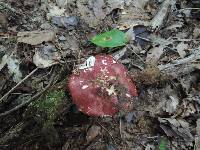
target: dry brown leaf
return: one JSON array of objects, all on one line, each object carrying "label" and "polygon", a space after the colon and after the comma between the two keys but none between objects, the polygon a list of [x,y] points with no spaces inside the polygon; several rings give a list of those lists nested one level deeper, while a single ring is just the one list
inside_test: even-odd
[{"label": "dry brown leaf", "polygon": [[[81,18],[86,21],[85,22],[89,24],[90,27],[94,27],[98,25],[102,19],[104,19],[106,15],[103,9],[104,4],[103,0],[95,1],[96,2],[89,0],[91,1],[84,0],[80,0],[82,1],[77,1],[77,6],[79,11],[81,15]],[[88,3],[89,8],[85,5],[83,4]]]},{"label": "dry brown leaf", "polygon": [[13,75],[13,81],[17,83],[21,81],[22,77],[22,74],[20,70],[20,59],[14,54],[6,54],[2,57],[2,61],[0,61],[0,72],[2,68],[7,65],[8,71],[9,69],[9,74],[12,75]]},{"label": "dry brown leaf", "polygon": [[[177,137],[181,137],[186,141],[190,140],[191,143],[193,139],[194,141],[194,138],[192,134],[191,135],[190,125],[186,120],[182,119],[166,118],[159,118],[157,119],[161,122],[159,123],[167,124],[171,126],[171,130],[177,134],[176,138]],[[164,131],[166,132],[165,129]]]},{"label": "dry brown leaf", "polygon": [[166,103],[166,106],[165,111],[171,114],[175,112],[178,106],[179,102],[179,101],[178,97],[175,95],[171,95],[170,97],[169,95],[169,99]]},{"label": "dry brown leaf", "polygon": [[53,40],[55,36],[55,32],[50,30],[37,31],[37,30],[35,31],[30,31],[18,32],[17,37],[18,35],[17,41],[19,42],[28,44],[33,45],[37,45],[43,43],[41,42],[45,42],[52,41]]},{"label": "dry brown leaf", "polygon": [[198,38],[200,35],[200,28],[199,27],[195,27],[194,31],[193,29],[193,34],[194,38]]},{"label": "dry brown leaf", "polygon": [[44,46],[43,48],[39,49],[36,51],[34,56],[33,57],[33,61],[36,66],[40,68],[46,68],[59,63],[59,61],[61,58],[61,57],[60,53],[56,51],[54,46],[49,44],[49,45]]},{"label": "dry brown leaf", "polygon": [[117,8],[123,8],[124,4],[124,0],[106,0],[108,1],[100,0],[96,1],[92,0],[81,0],[77,1],[77,6],[79,13],[80,11],[81,17],[90,27],[96,27],[106,16],[107,15],[111,13],[112,11],[113,10]]},{"label": "dry brown leaf", "polygon": [[186,51],[188,48],[188,44],[185,44],[182,42],[178,44],[176,48],[178,53],[180,54],[178,55],[182,58],[184,58],[186,55],[185,49]]},{"label": "dry brown leaf", "polygon": [[160,47],[155,47],[149,50],[148,54],[147,52],[146,63],[149,64],[155,64],[153,65],[157,64],[157,63],[164,51],[162,46],[158,46]]},{"label": "dry brown leaf", "polygon": [[148,26],[149,24],[150,17],[148,13],[143,8],[144,3],[143,5],[139,0],[136,0],[132,1],[130,5],[124,9],[123,8],[122,15],[121,13],[118,23],[119,21],[118,26],[118,28],[122,30],[130,28],[135,26],[140,25]]},{"label": "dry brown leaf", "polygon": [[88,143],[92,141],[95,137],[97,137],[101,130],[101,127],[94,125],[91,127],[90,127],[87,133],[86,138]]},{"label": "dry brown leaf", "polygon": [[6,15],[4,13],[0,13],[0,28],[1,26],[5,27],[7,24],[8,23]]}]

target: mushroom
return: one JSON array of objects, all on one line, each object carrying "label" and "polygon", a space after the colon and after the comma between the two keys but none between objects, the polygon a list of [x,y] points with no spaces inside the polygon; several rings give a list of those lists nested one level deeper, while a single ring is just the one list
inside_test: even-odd
[{"label": "mushroom", "polygon": [[128,72],[124,65],[118,62],[110,55],[97,55],[96,57],[92,56],[87,59],[84,64],[79,65],[77,72],[73,72],[69,79],[68,85],[73,101],[77,106],[80,111],[90,116],[114,116],[118,111],[122,110],[126,110],[132,108],[133,97],[137,97],[137,92],[136,87],[130,76],[129,77]]}]

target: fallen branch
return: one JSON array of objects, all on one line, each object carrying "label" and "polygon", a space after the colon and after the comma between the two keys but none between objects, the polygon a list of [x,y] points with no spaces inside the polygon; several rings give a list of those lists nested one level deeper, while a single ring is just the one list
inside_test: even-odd
[{"label": "fallen branch", "polygon": [[198,69],[200,69],[199,61],[200,59],[200,47],[195,49],[194,49],[191,54],[187,57],[173,61],[174,62],[163,65],[155,66],[150,66],[141,71],[137,73],[133,74],[134,79],[139,83],[141,83],[147,85],[151,85],[156,83],[156,84],[161,82],[164,81],[172,80],[188,74]]},{"label": "fallen branch", "polygon": [[184,59],[175,60],[171,63],[169,63],[165,65],[159,65],[158,67],[160,71],[162,71],[166,69],[176,67],[174,66],[180,65],[187,64],[195,61],[199,59],[200,59],[200,47],[198,48],[194,50],[193,50],[192,54],[187,57],[183,58]]},{"label": "fallen branch", "polygon": [[55,73],[56,75],[55,70],[51,78],[49,83],[43,90],[36,94],[28,100],[23,103],[22,103],[19,105],[13,108],[12,109],[0,114],[0,117],[2,117],[14,112],[25,106],[29,104],[33,101],[40,97],[45,91],[47,91],[52,84],[54,80],[55,75]]},{"label": "fallen branch", "polygon": [[31,76],[39,69],[37,68],[35,69],[30,73],[22,80],[18,83],[9,91],[0,99],[0,103],[2,103],[3,100],[11,93],[20,85],[25,81]]}]

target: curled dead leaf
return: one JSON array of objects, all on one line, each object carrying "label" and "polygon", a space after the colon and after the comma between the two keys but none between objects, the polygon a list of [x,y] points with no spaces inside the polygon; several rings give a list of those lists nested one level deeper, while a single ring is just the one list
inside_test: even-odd
[{"label": "curled dead leaf", "polygon": [[95,139],[99,134],[101,130],[101,127],[94,125],[93,126],[89,128],[88,133],[87,131],[86,139],[88,143],[92,141],[93,139],[94,141],[94,137]]},{"label": "curled dead leaf", "polygon": [[18,32],[17,37],[18,37],[17,40],[19,42],[28,44],[33,45],[37,45],[43,43],[41,42],[45,42],[52,41],[53,40],[55,36],[55,32],[50,30],[37,31],[37,30],[35,31],[30,31]]}]

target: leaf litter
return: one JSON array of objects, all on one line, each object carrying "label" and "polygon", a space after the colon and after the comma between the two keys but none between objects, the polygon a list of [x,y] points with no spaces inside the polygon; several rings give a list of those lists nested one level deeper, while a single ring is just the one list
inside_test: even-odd
[{"label": "leaf litter", "polygon": [[[41,149],[125,149],[133,149],[199,149],[200,141],[199,136],[200,86],[200,52],[199,33],[200,27],[198,18],[200,2],[195,0],[188,1],[170,0],[116,0],[102,0],[98,1],[90,0],[82,0],[78,1],[72,0],[40,1],[16,2],[12,0],[7,1],[3,0],[0,4],[0,8],[5,11],[0,12],[0,37],[0,96],[5,98],[0,104],[0,149],[16,148],[21,149],[33,149],[37,147]],[[99,118],[87,116],[73,109],[70,95],[66,85],[67,80],[72,71],[78,75],[77,67],[89,58],[99,54],[110,54],[127,67],[132,78],[137,83],[138,97],[133,99],[133,109],[128,113],[123,112],[112,118],[107,117]],[[37,95],[44,95],[43,89],[48,89],[48,85],[54,90],[66,91],[62,106],[54,109],[56,116],[50,126],[45,125],[47,130],[42,129],[49,113],[38,107],[37,112],[43,112],[34,117],[35,111],[25,102],[42,102],[42,97],[37,99]],[[98,43],[107,34],[115,40],[110,43]],[[118,36],[109,33],[113,29],[118,32]],[[92,37],[101,37],[96,42]],[[124,41],[124,35],[130,37]],[[47,105],[46,103],[45,108],[54,107]],[[45,139],[46,143],[41,143]],[[34,3],[37,7],[33,8]]]}]

